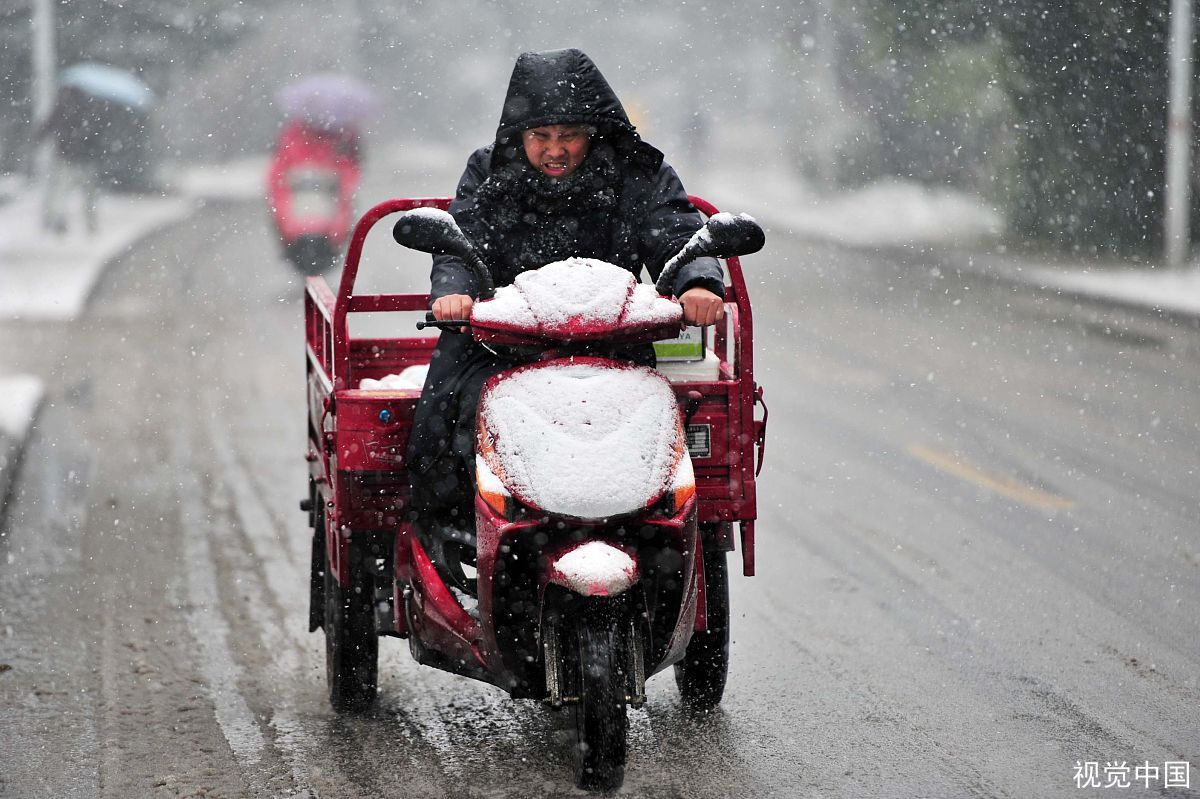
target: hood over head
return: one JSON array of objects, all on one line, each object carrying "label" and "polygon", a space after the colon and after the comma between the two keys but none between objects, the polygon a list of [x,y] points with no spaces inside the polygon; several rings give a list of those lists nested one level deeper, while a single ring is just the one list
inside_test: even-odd
[{"label": "hood over head", "polygon": [[655,167],[662,161],[662,153],[641,140],[614,91],[591,59],[579,49],[571,49],[521,53],[516,61],[507,92],[492,154],[493,168],[522,156],[521,132],[530,128],[559,124],[586,124],[595,126],[599,136],[609,141],[620,154]]}]

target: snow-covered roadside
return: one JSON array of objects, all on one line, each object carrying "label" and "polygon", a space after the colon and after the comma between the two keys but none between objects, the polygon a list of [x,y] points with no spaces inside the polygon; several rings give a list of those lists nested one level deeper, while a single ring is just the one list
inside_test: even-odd
[{"label": "snow-covered roadside", "polygon": [[184,196],[196,199],[252,200],[266,197],[266,176],[269,160],[265,154],[240,158],[217,164],[202,166],[179,167],[167,171],[168,185]]},{"label": "snow-covered roadside", "polygon": [[[167,176],[174,193],[166,196],[104,194],[98,205],[98,233],[89,236],[77,221],[72,229],[57,237],[41,228],[41,196],[37,188],[12,175],[0,182],[0,319],[14,323],[12,329],[27,321],[68,321],[80,314],[106,266],[147,235],[188,217],[204,199],[245,199],[261,195],[267,159],[260,158],[201,168],[190,168]],[[6,502],[15,470],[45,392],[43,380],[28,374],[10,374],[6,364],[0,363],[0,510]]]},{"label": "snow-covered roadside", "polygon": [[44,231],[41,226],[40,192],[33,186],[9,187],[9,201],[0,206],[0,319],[70,320],[80,313],[106,266],[144,236],[182,219],[194,211],[199,201],[218,199],[250,199],[262,196],[266,158],[255,158],[204,167],[181,169],[165,174],[173,193],[158,196],[146,195],[103,194],[98,204],[98,231],[94,236],[84,232],[77,212],[70,230],[58,236]]},{"label": "snow-covered roadside", "polygon": [[996,241],[1004,229],[1001,214],[967,195],[948,189],[936,189],[900,180],[882,182],[854,190],[835,193],[818,193],[797,179],[770,173],[716,170],[703,177],[702,187],[723,210],[748,212],[767,227],[816,240],[860,248],[932,246],[937,247],[971,247]]},{"label": "snow-covered roadside", "polygon": [[1036,281],[1048,287],[1072,294],[1101,298],[1118,303],[1156,309],[1182,316],[1200,316],[1200,264],[1193,263],[1179,270],[1161,268],[1155,269],[1146,267],[1099,270],[1083,268],[1067,270],[1034,267],[1029,270]]},{"label": "snow-covered roadside", "polygon": [[28,192],[0,208],[0,318],[68,320],[79,314],[99,278],[104,266],[150,232],[185,217],[194,203],[190,199],[177,197],[105,196],[98,206],[99,232],[89,235],[76,227],[59,236],[43,232],[40,223],[40,202],[36,192]]},{"label": "snow-covered roadside", "polygon": [[1126,306],[1159,310],[1182,316],[1200,316],[1200,259],[1180,269],[1058,259],[1042,259],[1005,254],[998,244],[1004,228],[1001,213],[969,195],[949,189],[933,189],[908,181],[887,181],[851,191],[822,193],[784,169],[771,170],[750,164],[732,164],[704,169],[687,185],[725,210],[750,212],[767,228],[769,245],[771,230],[858,248],[928,249],[938,260],[981,275]]}]

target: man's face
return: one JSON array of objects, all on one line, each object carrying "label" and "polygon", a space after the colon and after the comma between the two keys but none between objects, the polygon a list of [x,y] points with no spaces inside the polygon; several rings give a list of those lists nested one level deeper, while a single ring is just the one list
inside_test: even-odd
[{"label": "man's face", "polygon": [[552,179],[560,179],[569,175],[575,171],[588,155],[590,139],[589,127],[582,125],[550,125],[526,130],[521,134],[526,155],[531,165]]}]

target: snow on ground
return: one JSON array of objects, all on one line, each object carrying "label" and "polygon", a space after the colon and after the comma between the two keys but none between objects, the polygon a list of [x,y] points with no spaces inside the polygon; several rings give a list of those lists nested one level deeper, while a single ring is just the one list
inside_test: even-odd
[{"label": "snow on ground", "polygon": [[172,186],[184,195],[206,199],[257,199],[266,197],[266,178],[269,161],[268,155],[246,157],[212,165],[184,167],[177,168],[169,179]]},{"label": "snow on ground", "polygon": [[44,387],[40,379],[30,375],[16,375],[6,376],[0,375],[0,436],[9,436],[15,438],[23,436],[43,397]]},{"label": "snow on ground", "polygon": [[[1001,213],[979,199],[949,188],[930,188],[912,181],[891,180],[847,191],[826,191],[807,183],[792,170],[779,168],[780,159],[786,158],[787,145],[772,140],[773,131],[758,129],[726,132],[726,146],[716,148],[735,157],[730,162],[705,165],[684,177],[688,190],[705,197],[723,211],[751,213],[767,231],[767,249],[772,248],[772,232],[786,232],[812,239],[865,248],[922,248],[964,254],[950,258],[965,270],[1042,287],[1048,287],[1128,305],[1154,308],[1189,315],[1200,314],[1200,253],[1181,269],[1121,267],[1082,260],[1064,261],[1048,256],[1040,262],[1004,255],[998,241],[1005,231]],[[731,146],[739,141],[755,141],[753,148]]]},{"label": "snow on ground", "polygon": [[13,484],[14,472],[12,465],[19,460],[33,422],[44,395],[44,384],[39,378],[29,375],[17,375],[5,376],[0,369],[0,516]]},{"label": "snow on ground", "polygon": [[[792,143],[782,140],[779,131],[754,125],[728,126],[711,149],[724,154],[725,158],[709,161],[683,175],[687,189],[714,203],[721,211],[749,213],[768,229],[767,247],[771,247],[770,228],[807,237],[856,247],[929,246],[977,246],[994,240],[1003,233],[1003,218],[998,210],[965,193],[946,187],[933,188],[911,181],[892,179],[848,190],[825,189],[810,182],[788,167]],[[746,147],[744,142],[755,142],[755,147]]]},{"label": "snow on ground", "polygon": [[98,231],[94,236],[84,232],[77,197],[71,198],[68,232],[56,236],[41,227],[41,188],[10,175],[0,182],[0,318],[65,320],[79,315],[105,266],[145,235],[186,217],[197,207],[197,200],[263,198],[267,158],[257,157],[201,167],[167,168],[163,173],[171,195],[101,193],[97,205]]},{"label": "snow on ground", "polygon": [[191,210],[192,202],[186,198],[136,195],[102,195],[98,204],[98,231],[94,236],[84,232],[79,210],[71,220],[72,226],[62,235],[49,234],[41,228],[41,205],[39,192],[24,192],[0,208],[0,317],[34,319],[71,319],[80,313],[105,264],[115,258],[148,232],[185,217]]},{"label": "snow on ground", "polygon": [[855,246],[891,246],[907,244],[931,244],[954,245],[995,239],[1002,233],[1003,223],[1000,214],[966,195],[947,189],[933,189],[910,182],[890,181],[843,193],[811,198],[807,206],[799,205],[793,210],[792,229],[798,234],[830,239],[837,242]]},{"label": "snow on ground", "polygon": [[1035,279],[1044,285],[1072,293],[1103,297],[1126,303],[1146,306],[1178,313],[1200,315],[1200,266],[1194,264],[1182,269],[1153,269],[1145,267],[1100,270],[1088,269],[1063,270],[1040,267],[1030,270]]}]

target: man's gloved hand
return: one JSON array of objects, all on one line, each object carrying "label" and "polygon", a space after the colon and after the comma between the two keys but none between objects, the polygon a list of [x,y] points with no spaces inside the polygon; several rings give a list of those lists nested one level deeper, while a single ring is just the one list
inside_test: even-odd
[{"label": "man's gloved hand", "polygon": [[724,302],[722,298],[707,289],[700,287],[694,287],[684,292],[679,298],[683,311],[683,319],[686,324],[696,326],[706,326],[715,324],[724,318]]},{"label": "man's gloved hand", "polygon": [[[431,309],[435,319],[439,321],[454,320],[469,320],[474,299],[468,295],[455,294],[441,297],[434,302]],[[462,332],[467,328],[463,327],[458,329],[448,328],[456,332]]]}]

